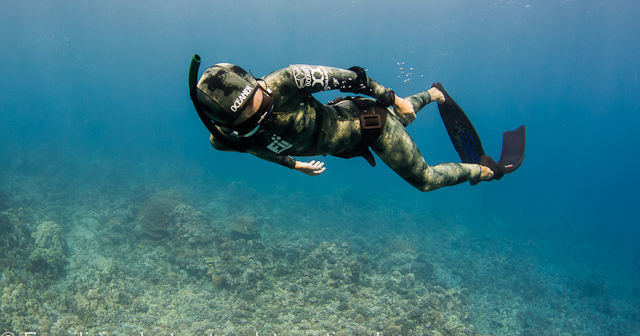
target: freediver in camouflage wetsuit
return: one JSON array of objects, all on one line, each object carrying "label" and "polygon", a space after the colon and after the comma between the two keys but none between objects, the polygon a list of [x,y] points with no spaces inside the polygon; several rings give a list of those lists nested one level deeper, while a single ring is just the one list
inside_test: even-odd
[{"label": "freediver in camouflage wetsuit", "polygon": [[[255,79],[238,66],[222,63],[209,68],[202,76],[197,85],[197,103],[219,131],[218,138],[211,134],[210,141],[214,148],[225,151],[234,151],[231,145],[220,143],[220,133],[226,138],[221,140],[237,142],[241,140],[247,145],[242,150],[258,157],[305,173],[312,176],[321,174],[325,169],[323,162],[316,161],[306,162],[298,161],[291,156],[343,155],[358,149],[363,138],[363,131],[360,124],[360,111],[354,100],[343,100],[332,105],[323,104],[311,95],[317,92],[337,89],[341,91],[367,95],[363,100],[373,108],[377,104],[387,107],[387,117],[382,133],[369,147],[392,169],[405,180],[421,191],[429,191],[467,181],[491,180],[493,172],[486,167],[475,164],[457,163],[445,163],[433,166],[428,165],[405,128],[415,119],[415,114],[433,100],[444,102],[444,96],[435,88],[410,96],[405,99],[395,96],[394,92],[366,76],[362,68],[355,67],[348,70],[323,66],[293,65],[267,75],[261,79]],[[253,116],[253,123],[249,122],[251,131],[233,131]],[[259,113],[260,121],[255,121]]]}]

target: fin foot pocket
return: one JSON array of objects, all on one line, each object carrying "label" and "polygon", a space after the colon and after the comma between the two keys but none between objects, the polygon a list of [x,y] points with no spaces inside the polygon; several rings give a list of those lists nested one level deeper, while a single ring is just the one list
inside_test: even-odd
[{"label": "fin foot pocket", "polygon": [[[501,179],[504,175],[512,172],[519,168],[524,159],[525,145],[525,124],[513,131],[504,132],[503,137],[503,145],[500,160],[496,163],[490,156],[484,155],[482,156],[479,164],[483,166],[487,167],[493,171],[494,177],[489,181]],[[480,181],[470,183],[474,185],[480,182]]]},{"label": "fin foot pocket", "polygon": [[505,173],[500,169],[499,164],[494,161],[491,157],[487,155],[483,155],[480,160],[479,165],[489,168],[493,173],[493,177],[489,180],[481,180],[471,181],[471,185],[475,185],[483,181],[488,181],[499,180],[503,177]]}]

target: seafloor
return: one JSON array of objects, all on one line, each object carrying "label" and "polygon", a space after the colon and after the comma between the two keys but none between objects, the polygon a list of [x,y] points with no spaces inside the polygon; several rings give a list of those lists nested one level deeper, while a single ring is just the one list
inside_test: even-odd
[{"label": "seafloor", "polygon": [[562,242],[519,234],[513,230],[517,223],[491,218],[471,226],[468,216],[433,210],[416,211],[378,195],[358,196],[351,187],[318,198],[309,193],[291,193],[283,189],[261,194],[242,182],[224,183],[211,178],[205,170],[148,163],[137,165],[96,160],[90,163],[43,164],[46,158],[5,162],[0,184],[0,256],[1,282],[0,332],[22,333],[32,331],[42,335],[321,335],[591,335],[640,335],[637,274],[623,267],[612,275],[613,266],[598,268],[583,258],[599,254],[580,241]]}]

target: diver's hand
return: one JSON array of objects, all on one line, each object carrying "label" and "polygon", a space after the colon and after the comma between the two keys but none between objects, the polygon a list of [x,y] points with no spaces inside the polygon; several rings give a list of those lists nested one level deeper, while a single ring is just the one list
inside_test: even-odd
[{"label": "diver's hand", "polygon": [[400,97],[396,96],[395,101],[393,104],[394,110],[396,112],[405,117],[407,113],[413,116],[413,119],[415,119],[416,115],[412,104],[407,100]]},{"label": "diver's hand", "polygon": [[303,173],[309,176],[317,176],[319,175],[326,170],[326,167],[322,167],[324,166],[324,162],[312,160],[312,161],[308,163],[306,162],[296,161],[294,169]]}]

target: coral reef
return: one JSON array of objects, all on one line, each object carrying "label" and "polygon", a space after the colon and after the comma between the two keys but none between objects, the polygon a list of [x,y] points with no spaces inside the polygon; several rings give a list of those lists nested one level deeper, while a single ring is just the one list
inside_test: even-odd
[{"label": "coral reef", "polygon": [[[499,232],[491,223],[471,229],[466,218],[405,213],[399,208],[377,206],[385,202],[364,200],[346,193],[321,200],[278,191],[273,195],[259,195],[240,182],[212,191],[201,184],[186,185],[167,178],[144,180],[149,185],[117,187],[107,181],[88,180],[73,186],[70,182],[29,178],[12,185],[11,204],[0,212],[0,331],[33,331],[47,335],[164,335],[333,335],[427,335],[435,336],[524,335],[640,335],[639,290],[632,285],[636,278],[614,281],[580,262],[572,272],[541,263],[540,249],[517,240],[498,240],[486,232]],[[169,188],[180,191],[170,193],[157,191]]]},{"label": "coral reef", "polygon": [[[43,266],[49,268],[54,272],[56,272],[62,268],[67,261],[66,246],[66,241],[63,237],[62,233],[62,229],[60,225],[52,221],[45,221],[38,226],[36,231],[32,235],[35,240],[35,248],[30,254],[29,259],[35,267]],[[55,274],[50,275],[55,276]]]},{"label": "coral reef", "polygon": [[[27,283],[28,274],[9,273],[2,298],[2,316],[8,329],[29,328],[54,335],[94,334],[108,327],[113,335],[124,335],[143,330],[156,333],[188,329],[190,334],[207,332],[216,335],[240,335],[260,333],[362,335],[380,332],[387,335],[417,335],[426,333],[446,335],[475,335],[475,329],[469,322],[470,311],[466,295],[459,289],[447,289],[419,281],[414,274],[388,269],[383,272],[365,255],[353,252],[347,243],[336,244],[325,241],[317,244],[307,240],[268,242],[258,239],[231,239],[200,212],[187,204],[178,204],[170,211],[165,211],[163,218],[172,218],[165,235],[167,243],[160,245],[142,245],[135,236],[126,236],[118,243],[125,249],[92,248],[93,236],[85,236],[81,227],[75,227],[73,250],[65,280],[37,289]],[[55,242],[52,246],[60,247],[61,227],[53,222],[43,222],[33,236],[35,249],[42,249],[43,242]],[[79,226],[87,225],[98,230],[97,234],[109,236],[119,225],[97,225],[87,220],[75,223]],[[235,217],[233,222],[249,232],[248,225],[256,225],[251,217]],[[32,297],[28,306],[19,302],[23,297]],[[402,271],[411,268],[397,265]],[[48,259],[55,264],[60,259]]]},{"label": "coral reef", "polygon": [[245,239],[258,238],[258,233],[260,229],[257,221],[253,217],[245,216],[239,216],[234,219],[234,221],[226,228],[231,231],[232,238],[240,239],[245,238]]},{"label": "coral reef", "polygon": [[156,194],[151,197],[140,205],[140,209],[137,216],[138,223],[143,233],[151,240],[158,243],[164,242],[168,235],[169,226],[174,223],[175,220],[173,211],[180,203],[180,202],[161,194]]},{"label": "coral reef", "polygon": [[13,228],[8,217],[6,215],[0,214],[0,235],[5,235],[10,233],[13,229]]},{"label": "coral reef", "polygon": [[12,200],[9,194],[1,190],[0,191],[0,211],[3,211],[10,207],[12,203]]}]

